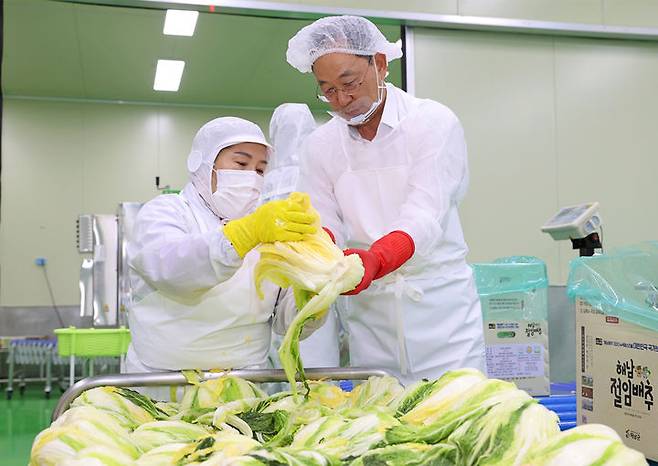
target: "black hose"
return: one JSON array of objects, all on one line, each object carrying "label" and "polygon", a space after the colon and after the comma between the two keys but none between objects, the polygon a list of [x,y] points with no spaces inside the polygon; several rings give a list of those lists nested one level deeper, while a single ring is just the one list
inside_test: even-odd
[{"label": "black hose", "polygon": [[47,272],[45,263],[42,267],[47,286],[51,300],[52,305],[57,316],[59,323],[62,328],[66,326],[65,325],[58,308],[56,304],[50,281]]}]

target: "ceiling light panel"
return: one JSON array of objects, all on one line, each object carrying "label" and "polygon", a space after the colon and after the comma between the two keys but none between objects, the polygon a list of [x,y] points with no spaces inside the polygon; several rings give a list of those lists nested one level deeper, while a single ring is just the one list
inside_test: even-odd
[{"label": "ceiling light panel", "polygon": [[169,60],[159,59],[157,63],[156,73],[154,82],[153,89],[157,91],[178,91],[185,65],[185,62],[180,60]]},{"label": "ceiling light panel", "polygon": [[177,10],[169,9],[166,13],[165,21],[163,30],[163,34],[167,35],[188,36],[193,36],[199,14],[197,11],[185,10]]}]

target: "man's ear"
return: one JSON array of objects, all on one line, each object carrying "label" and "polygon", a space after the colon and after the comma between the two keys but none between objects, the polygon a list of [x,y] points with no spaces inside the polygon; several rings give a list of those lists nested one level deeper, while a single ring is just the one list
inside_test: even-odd
[{"label": "man's ear", "polygon": [[386,74],[388,70],[388,65],[387,60],[385,55],[381,53],[376,53],[374,57],[375,61],[379,75],[379,76],[383,78]]}]

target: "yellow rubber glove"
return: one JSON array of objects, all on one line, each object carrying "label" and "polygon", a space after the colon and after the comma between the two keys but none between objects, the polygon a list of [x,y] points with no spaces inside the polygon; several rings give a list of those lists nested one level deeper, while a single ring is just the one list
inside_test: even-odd
[{"label": "yellow rubber glove", "polygon": [[231,242],[241,259],[252,249],[261,243],[268,243],[278,241],[301,241],[305,234],[316,234],[319,218],[316,212],[312,208],[308,194],[302,193],[292,193],[287,199],[271,201],[261,206],[254,212],[242,218],[230,221],[223,227],[223,233]]}]

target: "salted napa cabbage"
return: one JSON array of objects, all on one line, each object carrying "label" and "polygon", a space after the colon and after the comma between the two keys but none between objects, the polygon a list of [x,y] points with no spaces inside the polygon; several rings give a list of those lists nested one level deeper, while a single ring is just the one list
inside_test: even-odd
[{"label": "salted napa cabbage", "polygon": [[625,446],[615,431],[607,426],[596,424],[585,424],[558,434],[550,438],[533,448],[520,464],[524,466],[615,466],[619,465],[630,466],[646,466],[647,462],[643,454]]},{"label": "salted napa cabbage", "polygon": [[108,412],[118,419],[121,425],[131,430],[142,424],[160,419],[165,419],[169,416],[164,411],[157,407],[155,402],[148,397],[130,389],[108,386],[99,387],[86,391],[73,401],[72,407],[88,405]]},{"label": "salted napa cabbage", "polygon": [[156,421],[144,424],[138,427],[131,435],[131,439],[144,453],[167,443],[183,443],[192,442],[202,437],[205,437],[211,434],[210,430],[200,425],[190,423],[178,420],[173,421]]},{"label": "salted napa cabbage", "polygon": [[554,412],[537,403],[534,403],[527,406],[522,412],[512,431],[505,434],[503,431],[501,441],[504,445],[480,464],[492,466],[518,466],[529,450],[534,446],[556,435],[560,432],[558,424],[559,419]]},{"label": "salted napa cabbage", "polygon": [[453,445],[443,444],[430,445],[417,443],[402,444],[382,447],[371,450],[349,463],[349,466],[422,466],[426,465],[437,466],[451,466],[456,465],[456,449]]},{"label": "salted napa cabbage", "polygon": [[386,429],[400,423],[393,415],[380,412],[373,412],[354,419],[345,418],[339,415],[334,415],[321,418],[301,428],[295,435],[291,447],[296,448],[313,448],[326,454],[344,459],[359,456],[383,441]]},{"label": "salted napa cabbage", "polygon": [[250,453],[249,457],[260,463],[235,463],[239,465],[249,466],[259,464],[265,465],[280,466],[286,465],[293,466],[337,466],[341,465],[340,460],[323,452],[316,451],[312,449],[303,449],[286,447],[273,450],[260,449]]},{"label": "salted napa cabbage", "polygon": [[180,413],[194,409],[203,409],[210,408],[214,409],[223,404],[233,401],[251,398],[265,398],[266,394],[253,383],[238,377],[228,375],[201,382],[196,385],[186,387],[186,391],[180,404]]},{"label": "salted napa cabbage", "polygon": [[226,459],[245,455],[261,446],[258,442],[246,436],[235,433],[225,432],[220,432],[215,435],[202,438],[192,443],[176,443],[166,444],[149,451],[140,457],[136,462],[136,466],[175,466],[193,464],[193,465],[210,463],[221,464]]},{"label": "salted napa cabbage", "polygon": [[51,427],[59,427],[72,424],[83,421],[87,421],[95,423],[100,423],[110,430],[128,434],[128,429],[121,425],[122,418],[113,412],[100,409],[92,405],[78,405],[70,408],[51,424]]},{"label": "salted napa cabbage", "polygon": [[346,405],[347,405],[350,395],[335,385],[324,382],[313,381],[308,383],[309,390],[308,397],[310,400],[318,402],[321,405],[333,409],[338,409]]},{"label": "salted napa cabbage", "polygon": [[[227,423],[230,419],[235,419],[235,416],[250,411],[262,401],[260,398],[244,398],[246,399],[232,401],[219,406],[212,414],[212,425],[218,428],[223,424]],[[199,419],[197,422],[201,422]]]},{"label": "salted napa cabbage", "polygon": [[180,404],[175,402],[170,402],[156,401],[155,406],[167,416],[171,418],[177,415],[180,409]]},{"label": "salted napa cabbage", "polygon": [[231,414],[247,424],[251,430],[254,438],[270,447],[279,447],[288,445],[292,442],[293,436],[301,426],[306,425],[321,417],[329,415],[334,411],[321,403],[333,404],[336,400],[333,394],[328,394],[320,388],[318,383],[311,383],[312,391],[315,395],[305,398],[293,396],[291,392],[281,392],[260,400],[251,400],[247,406],[239,406],[237,401],[219,407],[215,412],[214,426],[218,426],[218,422],[229,423]]},{"label": "salted napa cabbage", "polygon": [[559,433],[558,419],[555,414],[539,404],[525,392],[519,390],[503,391],[490,400],[491,407],[481,415],[471,417],[458,426],[447,439],[448,443],[456,445],[459,451],[459,463],[465,466],[477,465],[517,466],[530,447]]},{"label": "salted napa cabbage", "polygon": [[[297,307],[299,311],[287,331],[279,350],[280,361],[292,388],[293,394],[298,393],[295,382],[297,373],[305,383],[304,370],[299,351],[299,340],[304,325],[311,320],[322,319],[331,305],[341,293],[352,290],[357,286],[364,274],[363,265],[358,255],[344,255],[318,223],[317,233],[297,242],[278,242],[259,245],[260,258],[255,270],[256,289],[262,300],[263,294],[261,287],[263,280],[268,280],[285,289],[292,287]],[[294,192],[289,198],[311,209],[309,195]]]},{"label": "salted napa cabbage", "polygon": [[97,445],[84,448],[77,453],[74,459],[67,460],[57,465],[61,466],[130,466],[134,464],[134,458],[121,451],[114,448],[103,445]]},{"label": "salted napa cabbage", "polygon": [[273,412],[278,410],[293,411],[297,409],[297,407],[304,403],[304,400],[294,397],[290,391],[283,391],[275,394],[261,401],[255,410],[261,412]]},{"label": "salted napa cabbage", "polygon": [[[452,432],[469,419],[477,417],[482,415],[493,406],[501,401],[505,396],[504,392],[518,391],[513,383],[495,379],[486,379],[477,383],[470,388],[457,394],[453,393],[448,397],[439,397],[440,391],[427,398],[408,413],[400,418],[404,425],[392,427],[386,434],[386,441],[391,444],[414,442],[437,443],[446,439]],[[408,417],[415,423],[409,423]],[[435,400],[435,404],[428,403]]]},{"label": "salted napa cabbage", "polygon": [[221,432],[214,436],[214,442],[211,448],[213,449],[215,456],[221,456],[225,458],[242,456],[256,449],[261,447],[261,444],[252,438],[243,435],[232,433]]},{"label": "salted napa cabbage", "polygon": [[[266,445],[270,447],[278,447],[290,445],[293,440],[294,436],[301,428],[310,424],[321,418],[329,416],[335,413],[331,409],[321,405],[315,401],[307,400],[296,407],[288,416],[284,427],[275,435],[266,440]],[[271,405],[263,411],[273,413]],[[292,396],[289,398],[298,398]]]},{"label": "salted napa cabbage", "polygon": [[351,393],[349,405],[353,408],[362,408],[376,406],[389,406],[403,393],[404,389],[395,377],[387,376],[383,377],[371,377],[365,382],[356,386]]},{"label": "salted napa cabbage", "polygon": [[169,443],[153,449],[139,457],[135,462],[135,466],[177,466],[182,458],[192,450],[190,444],[184,443]]},{"label": "salted napa cabbage", "polygon": [[299,397],[288,391],[266,396],[253,384],[234,377],[224,377],[206,382],[197,381],[177,415],[165,419],[164,411],[149,399],[133,391],[106,387],[88,391],[77,399],[72,407],[35,438],[29,466],[185,466],[306,466],[581,466],[646,465],[644,455],[625,446],[613,429],[600,425],[586,425],[560,433],[556,415],[509,382],[487,378],[475,369],[450,371],[437,380],[419,382],[405,390],[391,377],[372,377],[348,395],[329,383],[310,382],[307,397]]},{"label": "salted napa cabbage", "polygon": [[452,408],[464,396],[465,392],[486,379],[485,375],[476,369],[467,368],[445,372],[439,379],[432,381],[421,381],[408,388],[402,396],[397,408],[397,412],[403,422],[416,425],[431,423],[433,420]]},{"label": "salted napa cabbage", "polygon": [[117,451],[117,455],[122,455],[132,458],[137,458],[141,453],[137,446],[131,441],[129,431],[123,427],[114,416],[92,407],[77,407],[70,410],[50,427],[38,434],[33,443],[30,460],[30,466],[57,465],[67,460],[74,460],[78,453],[86,448],[101,445]]}]

